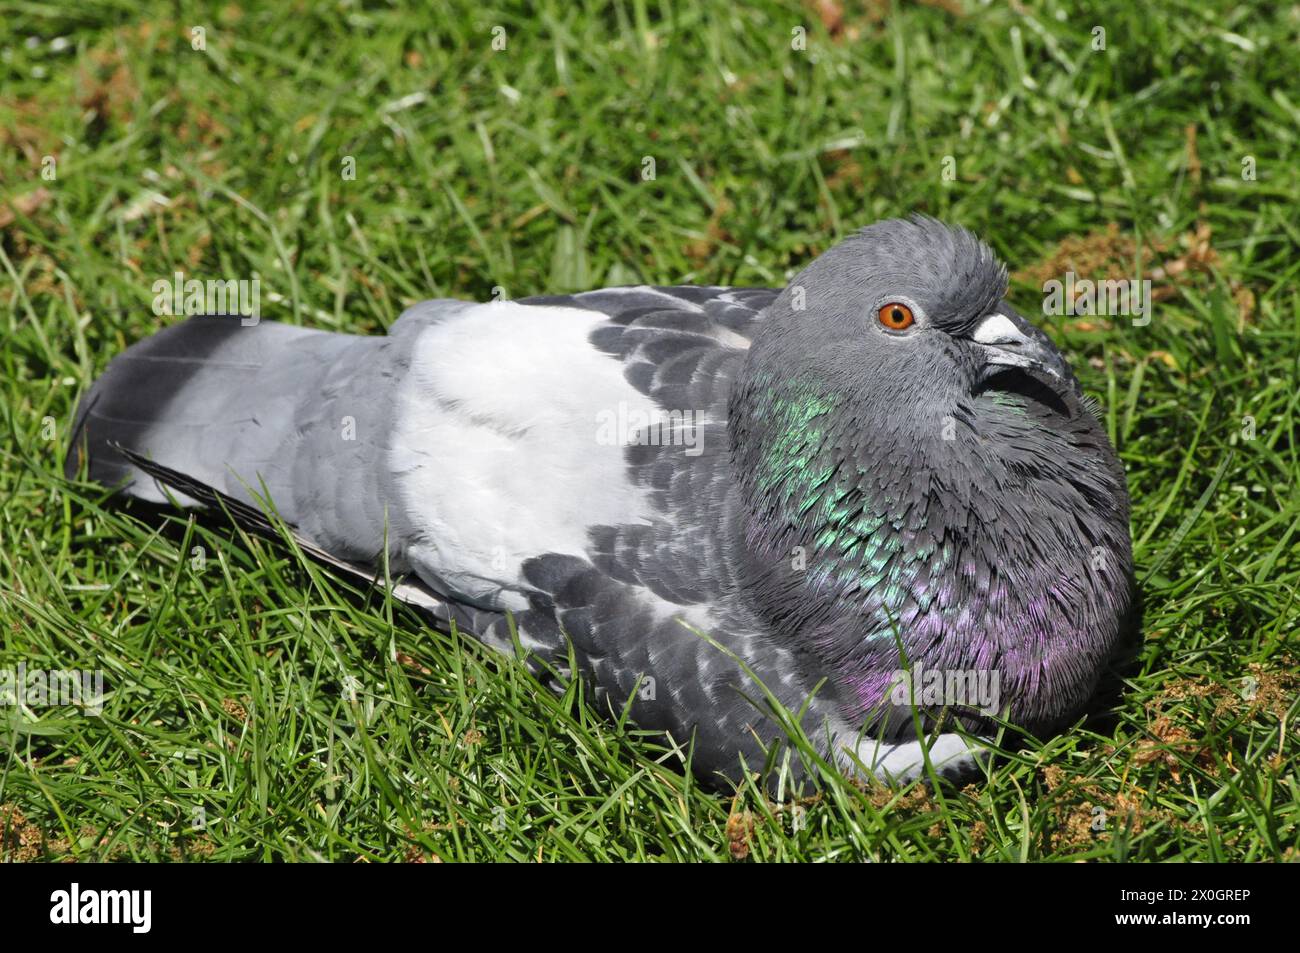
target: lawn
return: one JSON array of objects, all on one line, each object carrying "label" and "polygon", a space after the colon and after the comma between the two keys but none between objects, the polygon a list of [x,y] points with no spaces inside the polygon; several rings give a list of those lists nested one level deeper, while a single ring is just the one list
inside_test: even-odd
[{"label": "lawn", "polygon": [[[1300,843],[1300,786],[1297,782],[1300,584],[1300,292],[1300,7],[1270,3],[864,3],[428,3],[0,2],[0,416],[0,669],[100,669],[107,690],[98,717],[68,707],[0,706],[0,859],[285,860],[1296,860]],[[916,210],[971,227],[1011,266],[1011,302],[1052,334],[1097,402],[1128,471],[1145,641],[1113,714],[1008,756],[969,786],[865,787],[827,776],[814,797],[777,804],[753,784],[720,796],[683,774],[664,740],[604,718],[575,686],[557,696],[465,636],[435,632],[403,606],[353,588],[274,543],[245,537],[221,518],[121,508],[94,485],[63,480],[61,466],[77,398],[116,351],[174,319],[153,313],[154,282],[185,275],[260,279],[264,318],[376,334],[419,298],[519,296],[639,282],[778,285],[838,238],[877,219]],[[1078,276],[1151,280],[1152,319],[1043,313],[1044,282]]]}]

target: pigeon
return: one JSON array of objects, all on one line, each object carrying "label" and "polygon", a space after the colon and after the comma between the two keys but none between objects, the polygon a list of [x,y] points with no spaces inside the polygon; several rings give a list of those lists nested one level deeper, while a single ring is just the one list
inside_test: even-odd
[{"label": "pigeon", "polygon": [[[782,289],[641,285],[491,302],[433,299],[409,306],[382,336],[360,336],[220,315],[192,315],[118,354],[81,400],[65,467],[135,499],[221,508],[250,526],[286,526],[307,553],[370,582],[383,574],[397,597],[527,663],[548,686],[584,678],[598,704],[672,740],[700,779],[726,786],[764,769],[804,778],[816,765],[892,783],[974,771],[1008,727],[1026,736],[1051,736],[1081,718],[1133,622],[1135,599],[1125,473],[1089,399],[1051,339],[1006,303],[1007,271],[987,245],[963,228],[918,215],[865,226],[815,258]],[[796,728],[807,741],[789,757]]]}]

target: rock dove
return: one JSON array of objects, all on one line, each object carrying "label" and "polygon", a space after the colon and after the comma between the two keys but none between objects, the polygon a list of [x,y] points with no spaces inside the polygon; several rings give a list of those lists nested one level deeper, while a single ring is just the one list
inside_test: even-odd
[{"label": "rock dove", "polygon": [[[1005,303],[1006,267],[970,232],[923,216],[873,223],[818,256],[783,289],[636,286],[485,303],[435,299],[410,306],[381,338],[219,316],[191,316],[119,354],[82,400],[66,467],[140,499],[220,506],[256,525],[268,502],[310,553],[372,580],[385,555],[399,595],[506,652],[522,651],[543,680],[563,683],[571,654],[598,701],[681,744],[698,776],[722,784],[760,769],[786,735],[773,700],[792,712],[832,766],[901,782],[932,766],[943,773],[968,771],[1001,723],[1038,735],[1059,731],[1084,711],[1133,617],[1134,595],[1125,474],[1089,401],[1052,341]],[[951,690],[954,676],[992,676],[992,706],[927,691],[935,682],[916,678],[899,699],[899,684],[923,671]]]}]

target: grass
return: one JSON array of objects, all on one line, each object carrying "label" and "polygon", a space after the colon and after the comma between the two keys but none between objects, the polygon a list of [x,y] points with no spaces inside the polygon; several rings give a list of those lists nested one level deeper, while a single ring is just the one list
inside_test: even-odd
[{"label": "grass", "polygon": [[[1056,4],[871,3],[833,15],[835,4],[587,2],[287,5],[0,1],[0,409],[10,437],[0,444],[0,668],[101,669],[109,692],[100,718],[66,708],[0,708],[0,854],[4,859],[441,860],[1295,860],[1300,830],[1297,777],[1300,458],[1298,451],[1300,124],[1300,15],[1292,5],[1265,3]],[[1090,316],[1041,317],[1100,405],[1128,472],[1146,641],[1113,718],[1014,755],[967,788],[863,789],[831,777],[808,803],[775,805],[750,785],[727,797],[699,789],[660,740],[599,717],[575,687],[559,698],[536,686],[519,665],[422,625],[413,615],[214,519],[123,508],[59,473],[76,399],[112,354],[169,320],[152,314],[153,282],[173,274],[262,279],[265,317],[355,332],[378,333],[422,297],[544,293],[638,281],[776,284],[853,227],[915,209],[968,225],[989,241],[1016,271],[1011,301],[1038,316],[1044,278],[1150,275],[1157,299],[1150,325]]]}]

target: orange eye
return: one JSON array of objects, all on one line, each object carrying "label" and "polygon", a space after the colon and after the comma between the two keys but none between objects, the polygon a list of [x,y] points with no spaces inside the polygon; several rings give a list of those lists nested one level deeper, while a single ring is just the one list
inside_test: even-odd
[{"label": "orange eye", "polygon": [[881,307],[878,312],[878,319],[883,326],[891,330],[899,331],[904,330],[913,325],[915,319],[912,310],[907,305],[897,302],[892,302]]}]

